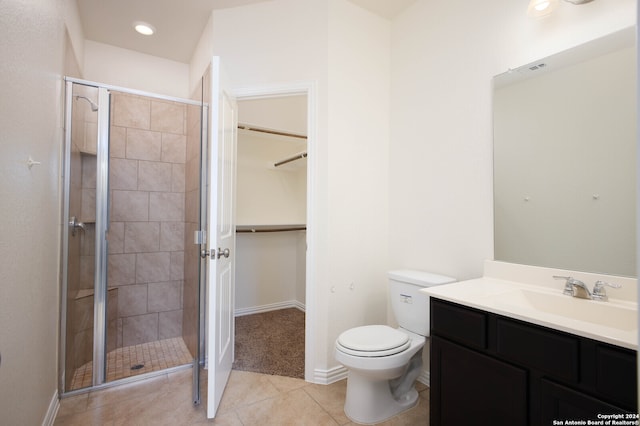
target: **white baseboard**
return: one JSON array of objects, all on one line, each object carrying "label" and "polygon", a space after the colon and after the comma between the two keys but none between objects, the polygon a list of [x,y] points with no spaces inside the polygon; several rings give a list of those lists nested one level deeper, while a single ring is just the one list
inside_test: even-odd
[{"label": "white baseboard", "polygon": [[417,381],[429,387],[430,387],[430,372],[426,370],[423,370],[420,375],[417,379]]},{"label": "white baseboard", "polygon": [[287,301],[264,305],[252,307],[235,309],[235,316],[242,316],[247,315],[267,312],[277,310],[291,308],[296,308],[304,312],[306,307],[305,305],[295,300]]},{"label": "white baseboard", "polygon": [[327,370],[314,369],[313,383],[328,385],[347,378],[348,370],[344,366],[340,365]]},{"label": "white baseboard", "polygon": [[58,395],[58,391],[56,390],[53,395],[51,400],[46,414],[42,422],[42,426],[53,426],[58,411],[60,406]]}]

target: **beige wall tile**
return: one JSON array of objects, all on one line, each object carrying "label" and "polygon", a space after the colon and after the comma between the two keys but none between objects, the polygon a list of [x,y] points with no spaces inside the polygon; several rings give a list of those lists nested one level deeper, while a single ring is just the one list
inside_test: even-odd
[{"label": "beige wall tile", "polygon": [[113,193],[112,205],[111,220],[116,221],[145,221],[149,220],[149,193],[136,191],[126,191],[114,190]]},{"label": "beige wall tile", "polygon": [[82,202],[80,218],[81,221],[88,222],[95,221],[96,215],[96,189],[86,189],[82,189]]},{"label": "beige wall tile", "polygon": [[138,189],[141,190],[170,192],[172,185],[172,166],[168,163],[144,161],[140,161],[138,169]]},{"label": "beige wall tile", "polygon": [[161,161],[161,133],[152,131],[133,129],[127,129],[126,146],[126,157],[130,159],[135,159],[155,161]]},{"label": "beige wall tile", "polygon": [[199,189],[200,183],[200,163],[197,159],[187,160],[185,171],[185,191],[190,191]]},{"label": "beige wall tile", "polygon": [[111,222],[109,226],[108,239],[109,254],[124,253],[124,222]]},{"label": "beige wall tile", "polygon": [[109,165],[110,171],[110,178],[109,185],[112,190],[138,190],[138,161],[118,158],[112,158]]},{"label": "beige wall tile", "polygon": [[84,138],[84,142],[82,150],[83,152],[94,153],[94,155],[97,151],[97,123],[93,122],[87,122],[83,125],[85,126]]},{"label": "beige wall tile", "polygon": [[185,107],[176,103],[153,100],[151,103],[151,130],[177,134],[183,134],[185,131]]},{"label": "beige wall tile", "polygon": [[170,252],[158,252],[156,253],[140,253],[136,255],[136,282],[138,283],[161,282],[170,281]]},{"label": "beige wall tile", "polygon": [[153,313],[151,314],[141,315],[123,318],[123,346],[130,346],[147,342],[153,341],[158,339],[158,313]]},{"label": "beige wall tile", "polygon": [[108,286],[111,287],[133,284],[135,283],[136,255],[134,254],[110,254],[108,257]]},{"label": "beige wall tile", "polygon": [[160,222],[126,222],[124,228],[124,249],[125,253],[133,253],[158,251],[160,247]]},{"label": "beige wall tile", "polygon": [[185,164],[172,164],[171,192],[185,192]]},{"label": "beige wall tile", "polygon": [[149,220],[168,221],[184,221],[184,202],[185,198],[183,193],[165,193],[151,192],[149,195]]},{"label": "beige wall tile", "polygon": [[200,194],[198,190],[193,190],[185,193],[185,221],[192,223],[198,223],[199,219],[200,211]]},{"label": "beige wall tile", "polygon": [[176,337],[180,337],[182,334],[182,310],[174,310],[176,311],[160,312],[159,315],[159,338],[164,339]]},{"label": "beige wall tile", "polygon": [[114,108],[112,123],[117,126],[128,127],[140,129],[150,129],[150,124],[151,116],[150,111],[152,102],[148,99],[135,96],[129,96],[117,94],[113,96]]},{"label": "beige wall tile", "polygon": [[127,317],[136,315],[147,314],[147,287],[146,283],[141,285],[132,285],[120,287],[118,289],[118,309],[120,317]]},{"label": "beige wall tile", "polygon": [[162,222],[160,230],[160,246],[162,250],[169,251],[180,251],[184,249],[184,235],[185,227],[184,222]]},{"label": "beige wall tile", "polygon": [[185,163],[186,159],[186,136],[177,134],[163,133],[162,136],[162,161],[174,163]]},{"label": "beige wall tile", "polygon": [[91,255],[84,256],[80,256],[80,276],[79,289],[89,289],[94,288],[95,272],[95,256]]},{"label": "beige wall tile", "polygon": [[126,154],[126,128],[117,126],[111,126],[110,131],[110,156],[118,158],[125,158]]},{"label": "beige wall tile", "polygon": [[82,188],[96,188],[96,157],[92,155],[81,155],[82,173]]},{"label": "beige wall tile", "polygon": [[94,314],[93,310],[94,304],[94,300],[93,296],[87,296],[79,298],[73,300],[70,307],[73,311],[72,317],[73,321],[71,324],[71,330],[75,333],[84,330],[89,329],[93,327]]},{"label": "beige wall tile", "polygon": [[[172,280],[184,280],[184,251],[176,251],[171,253],[171,262],[170,271]],[[197,268],[197,264],[194,268]]]},{"label": "beige wall tile", "polygon": [[201,136],[198,128],[198,131],[189,133],[187,135],[186,158],[187,160],[199,158],[201,149]]},{"label": "beige wall tile", "polygon": [[153,283],[148,284],[148,312],[161,312],[181,309],[181,303],[182,283],[179,281],[173,281],[169,282]]},{"label": "beige wall tile", "polygon": [[93,256],[95,252],[95,224],[87,223],[85,226],[85,231],[75,234],[81,239],[80,248],[80,254],[87,256]]}]

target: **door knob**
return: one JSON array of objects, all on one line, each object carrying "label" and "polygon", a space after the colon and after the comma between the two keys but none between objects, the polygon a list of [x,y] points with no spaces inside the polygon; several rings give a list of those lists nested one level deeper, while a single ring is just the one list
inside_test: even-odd
[{"label": "door knob", "polygon": [[228,258],[230,254],[230,252],[229,248],[225,248],[224,251],[222,248],[218,248],[217,257],[218,259],[223,256],[226,258]]}]

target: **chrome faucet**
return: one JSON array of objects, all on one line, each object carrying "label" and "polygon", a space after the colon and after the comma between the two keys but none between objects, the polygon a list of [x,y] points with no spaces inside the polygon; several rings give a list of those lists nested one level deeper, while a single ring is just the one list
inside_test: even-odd
[{"label": "chrome faucet", "polygon": [[613,284],[598,280],[594,286],[593,292],[590,292],[587,286],[584,282],[572,277],[564,276],[555,276],[554,274],[553,279],[566,279],[563,294],[578,298],[603,301],[607,301],[608,297],[606,294],[605,286],[608,286],[612,288],[621,288],[621,284]]}]

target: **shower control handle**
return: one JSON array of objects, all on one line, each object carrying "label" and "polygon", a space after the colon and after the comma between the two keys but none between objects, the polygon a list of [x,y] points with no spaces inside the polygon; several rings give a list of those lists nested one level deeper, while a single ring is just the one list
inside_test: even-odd
[{"label": "shower control handle", "polygon": [[222,248],[218,248],[217,257],[218,259],[223,256],[226,258],[227,258],[230,256],[230,252],[229,248],[225,248],[224,251]]},{"label": "shower control handle", "polygon": [[76,231],[79,229],[84,232],[86,230],[85,225],[83,222],[79,222],[75,216],[70,217],[69,226],[71,229],[71,235],[74,236],[76,235]]}]

